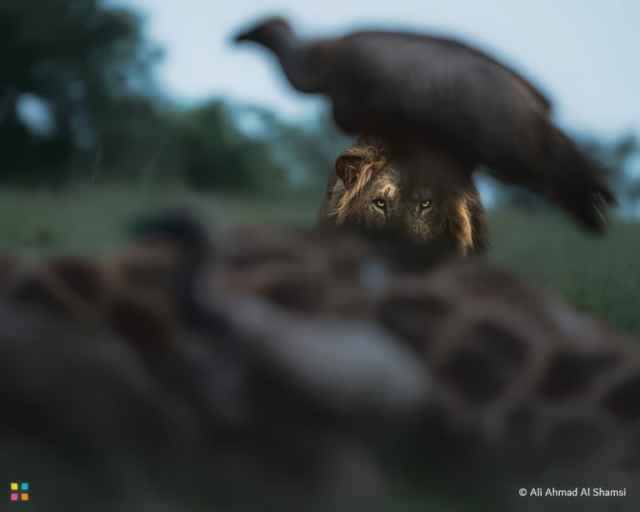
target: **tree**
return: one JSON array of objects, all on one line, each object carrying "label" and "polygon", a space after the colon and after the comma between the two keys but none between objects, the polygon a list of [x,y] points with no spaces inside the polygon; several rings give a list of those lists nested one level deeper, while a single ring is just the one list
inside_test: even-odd
[{"label": "tree", "polygon": [[283,183],[284,173],[283,168],[274,160],[270,145],[266,142],[243,133],[236,122],[231,109],[222,100],[213,100],[178,115],[176,127],[183,159],[184,173],[190,185],[202,188],[218,188],[235,189],[241,191],[252,191],[269,188]]},{"label": "tree", "polygon": [[[11,175],[3,174],[1,180],[24,177],[26,169],[31,169],[40,179],[43,172],[60,179],[62,164],[68,164],[75,153],[92,153],[107,141],[103,140],[110,121],[108,113],[122,111],[122,106],[133,98],[144,98],[157,91],[153,83],[152,69],[160,54],[158,48],[146,40],[141,17],[128,9],[108,7],[98,0],[3,0],[0,4],[0,58],[3,63],[0,73],[0,137],[3,142],[2,163],[4,168],[14,171]],[[26,93],[32,95],[49,104],[55,132],[47,139],[32,133],[19,118],[18,105]]]},{"label": "tree", "polygon": [[587,139],[584,143],[585,148],[609,170],[610,180],[616,191],[620,203],[624,209],[634,210],[640,198],[640,176],[630,168],[630,164],[640,153],[640,142],[635,134],[627,133],[610,142],[604,142],[594,138]]},{"label": "tree", "polygon": [[[246,106],[236,109],[236,118],[251,117],[254,121],[251,136],[264,141],[272,148],[273,157],[286,170],[289,183],[299,187],[324,187],[329,174],[333,171],[335,159],[348,145],[351,139],[343,135],[336,127],[329,113],[323,112],[303,123],[284,120],[272,111],[263,107]],[[260,129],[255,129],[256,124]]]}]

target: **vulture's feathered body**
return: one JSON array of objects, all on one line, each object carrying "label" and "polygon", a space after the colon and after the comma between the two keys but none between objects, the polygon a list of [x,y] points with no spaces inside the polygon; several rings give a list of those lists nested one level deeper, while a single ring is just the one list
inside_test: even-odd
[{"label": "vulture's feathered body", "polygon": [[551,103],[536,87],[518,73],[477,49],[454,40],[410,33],[375,31],[358,32],[338,38],[306,42],[298,38],[284,19],[270,19],[237,36],[236,41],[254,41],[270,49],[276,54],[291,85],[302,92],[323,94],[331,98],[336,124],[349,134],[370,134],[383,137],[409,160],[419,153],[421,142],[439,143],[473,163],[491,168],[502,181],[523,186],[548,198],[573,215],[588,228],[600,231],[603,227],[602,209],[615,202],[600,170],[550,119]]}]

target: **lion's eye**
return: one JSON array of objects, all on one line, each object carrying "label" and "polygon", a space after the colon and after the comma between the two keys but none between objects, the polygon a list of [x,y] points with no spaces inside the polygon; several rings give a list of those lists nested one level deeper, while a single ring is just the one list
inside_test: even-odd
[{"label": "lion's eye", "polygon": [[386,202],[384,199],[378,198],[374,200],[373,203],[376,207],[382,210],[385,210],[386,208]]},{"label": "lion's eye", "polygon": [[432,205],[432,201],[430,200],[425,200],[420,203],[420,207],[422,210],[426,210],[431,208]]}]

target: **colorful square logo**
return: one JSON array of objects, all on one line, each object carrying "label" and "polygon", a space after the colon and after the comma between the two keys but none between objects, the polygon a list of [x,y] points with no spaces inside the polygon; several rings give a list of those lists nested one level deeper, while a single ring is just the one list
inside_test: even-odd
[{"label": "colorful square logo", "polygon": [[30,486],[29,482],[10,482],[10,491],[9,498],[11,502],[26,502],[30,501],[30,494],[28,491],[30,490]]}]

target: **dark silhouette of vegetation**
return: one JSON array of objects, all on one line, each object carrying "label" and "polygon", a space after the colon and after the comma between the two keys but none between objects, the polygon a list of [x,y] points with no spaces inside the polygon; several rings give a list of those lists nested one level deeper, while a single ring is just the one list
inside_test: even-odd
[{"label": "dark silhouette of vegetation", "polygon": [[[14,181],[57,181],[68,177],[69,163],[77,157],[99,152],[110,160],[119,135],[127,130],[118,130],[117,136],[112,129],[114,118],[121,124],[128,124],[125,115],[133,103],[142,109],[154,91],[151,72],[153,64],[161,54],[158,47],[149,42],[142,31],[142,19],[130,9],[107,8],[99,0],[4,0],[0,6],[0,57],[3,63],[0,81],[0,136],[2,140],[4,179]],[[36,134],[21,116],[20,107],[29,98],[34,98],[47,108],[46,114],[53,129],[46,135]]]},{"label": "dark silhouette of vegetation", "polygon": [[262,189],[282,182],[284,178],[284,169],[273,159],[268,142],[244,134],[234,120],[231,110],[221,100],[214,100],[181,114],[176,125],[179,149],[182,153],[182,159],[184,175],[190,184],[202,188],[213,188],[217,187],[237,189]]},{"label": "dark silhouette of vegetation", "polygon": [[584,140],[584,147],[605,165],[610,174],[609,178],[616,190],[621,205],[625,208],[633,208],[640,200],[640,174],[634,173],[631,167],[635,158],[640,157],[640,141],[634,133],[627,133],[612,141],[607,142],[591,137]]}]

